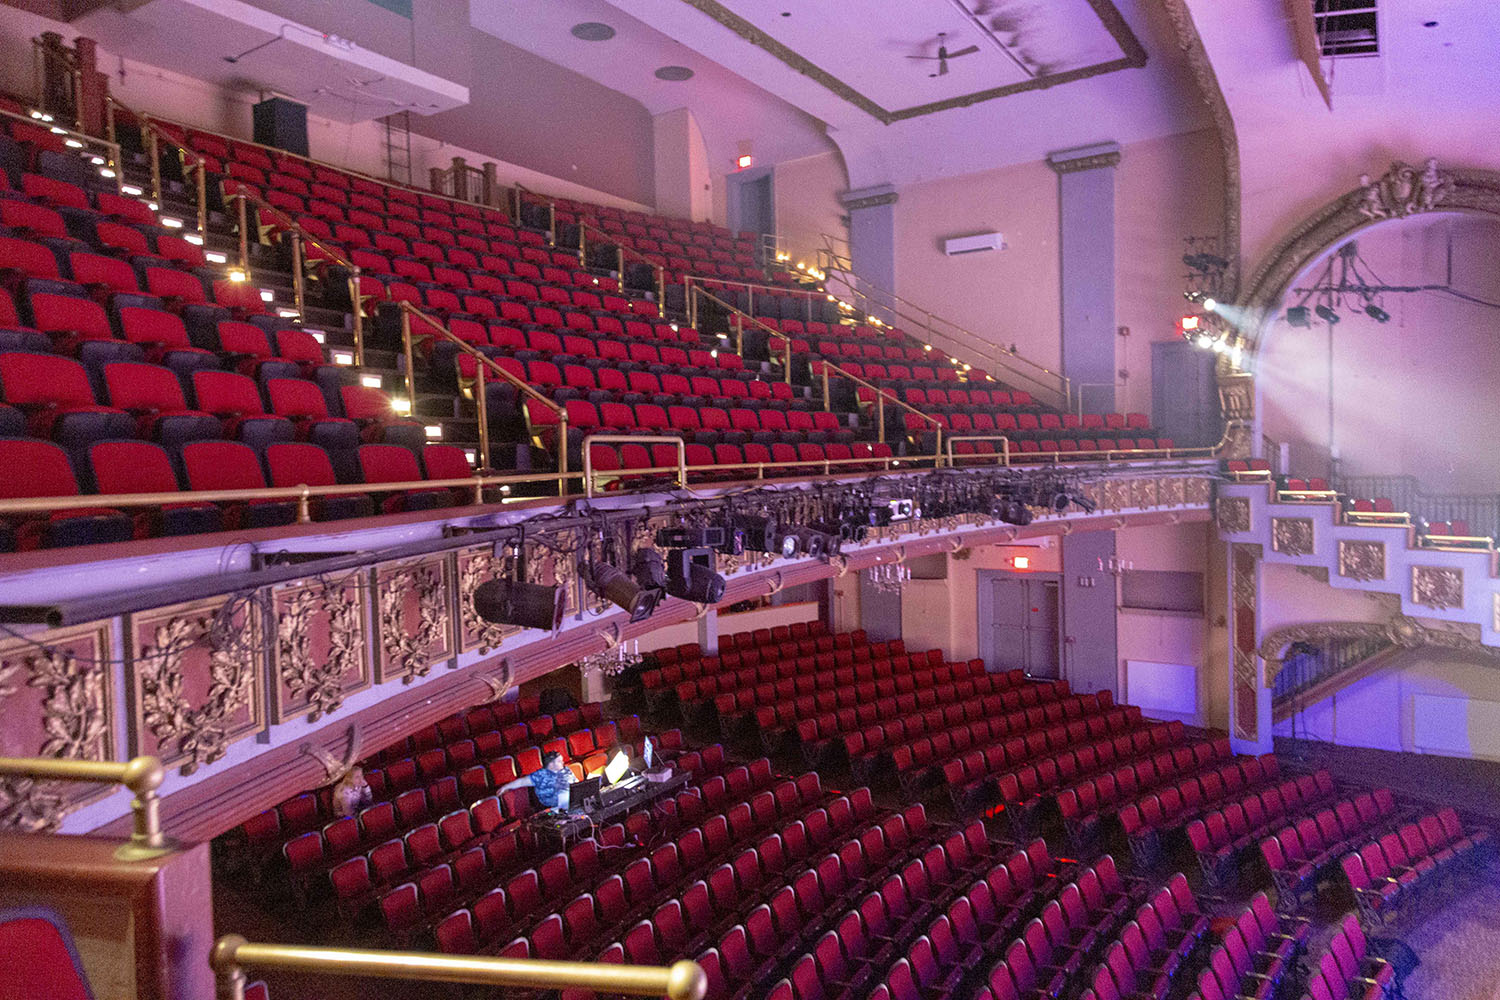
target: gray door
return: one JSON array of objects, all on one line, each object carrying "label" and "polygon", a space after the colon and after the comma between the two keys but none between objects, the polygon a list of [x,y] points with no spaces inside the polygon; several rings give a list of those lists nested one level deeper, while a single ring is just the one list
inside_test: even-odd
[{"label": "gray door", "polygon": [[738,185],[739,197],[739,228],[743,231],[751,231],[763,234],[775,233],[772,175],[768,172],[763,176],[750,180],[746,180]]},{"label": "gray door", "polygon": [[861,625],[871,641],[887,641],[902,637],[902,597],[900,589],[881,590],[871,585],[868,573],[862,572],[859,576]]},{"label": "gray door", "polygon": [[989,670],[1003,670],[1021,667],[1033,676],[1053,678],[1060,676],[1059,639],[1060,584],[1058,580],[1048,578],[995,576],[989,582],[988,601],[981,601],[980,620],[982,647]]}]

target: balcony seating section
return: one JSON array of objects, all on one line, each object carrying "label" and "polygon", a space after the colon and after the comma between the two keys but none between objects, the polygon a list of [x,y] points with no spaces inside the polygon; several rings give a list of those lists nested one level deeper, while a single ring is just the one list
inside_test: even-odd
[{"label": "balcony seating section", "polygon": [[1353,893],[1361,920],[1370,928],[1386,927],[1448,901],[1457,882],[1467,879],[1492,858],[1491,834],[1486,830],[1467,831],[1453,807],[1411,815],[1404,823],[1390,825],[1377,837],[1371,837],[1368,829],[1351,844],[1327,839],[1328,851],[1348,851],[1338,858],[1340,874]]}]

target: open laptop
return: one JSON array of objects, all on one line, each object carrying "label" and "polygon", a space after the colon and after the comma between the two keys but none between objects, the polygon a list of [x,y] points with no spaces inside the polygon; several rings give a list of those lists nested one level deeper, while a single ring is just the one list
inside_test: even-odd
[{"label": "open laptop", "polygon": [[569,809],[564,803],[564,796],[571,804],[571,812],[582,812],[587,808],[590,801],[598,797],[601,785],[601,778],[596,776],[572,782],[563,792],[559,800],[560,808]]}]

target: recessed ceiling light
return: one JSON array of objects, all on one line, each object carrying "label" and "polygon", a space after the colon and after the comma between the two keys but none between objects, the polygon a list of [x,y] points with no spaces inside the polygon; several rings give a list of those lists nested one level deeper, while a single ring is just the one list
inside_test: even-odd
[{"label": "recessed ceiling light", "polygon": [[666,81],[678,82],[688,80],[694,76],[694,71],[687,67],[675,65],[669,65],[658,68],[655,72],[655,76],[659,79]]},{"label": "recessed ceiling light", "polygon": [[570,31],[573,36],[582,40],[594,42],[600,42],[612,39],[617,31],[610,25],[599,22],[583,22],[573,26]]}]

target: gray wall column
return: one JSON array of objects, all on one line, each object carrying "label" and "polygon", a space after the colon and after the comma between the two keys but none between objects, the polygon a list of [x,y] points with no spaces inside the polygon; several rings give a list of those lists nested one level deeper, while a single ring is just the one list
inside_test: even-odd
[{"label": "gray wall column", "polygon": [[[849,215],[849,233],[850,253],[855,273],[866,281],[860,281],[861,290],[877,304],[886,303],[881,291],[895,292],[895,237],[894,206],[898,197],[892,185],[881,185],[845,192],[840,198]],[[895,317],[887,315],[888,322]]]},{"label": "gray wall column", "polygon": [[704,615],[698,619],[698,642],[705,655],[717,655],[719,647],[719,632],[716,607],[709,607]]},{"label": "gray wall column", "polygon": [[1089,693],[1107,689],[1118,697],[1117,603],[1116,578],[1107,571],[1100,571],[1100,559],[1107,567],[1115,552],[1114,531],[1088,531],[1061,536],[1063,576],[1062,614],[1064,660],[1064,676],[1076,692]]},{"label": "gray wall column", "polygon": [[1111,142],[1057,152],[1049,155],[1046,162],[1059,174],[1062,358],[1063,372],[1073,383],[1075,401],[1081,399],[1083,412],[1112,412],[1115,408],[1115,324],[1114,169],[1120,161],[1120,146]]}]

